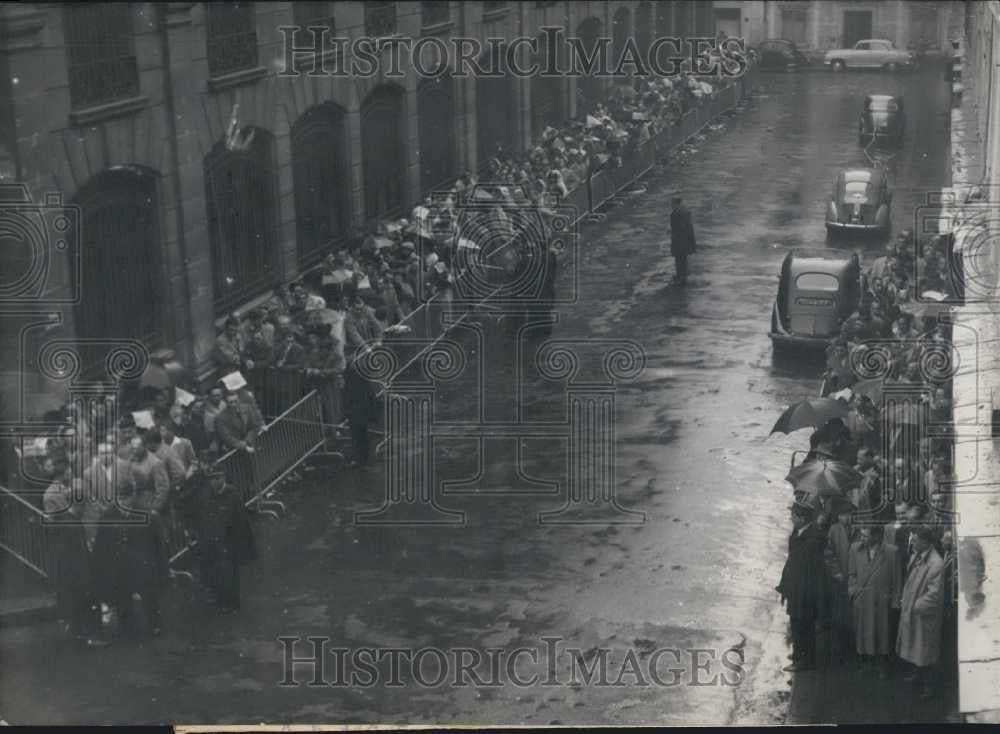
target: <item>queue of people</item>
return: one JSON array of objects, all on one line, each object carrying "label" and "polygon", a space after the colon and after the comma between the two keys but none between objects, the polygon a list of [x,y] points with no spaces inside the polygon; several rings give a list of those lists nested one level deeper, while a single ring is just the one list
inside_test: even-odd
[{"label": "queue of people", "polygon": [[[830,345],[825,383],[828,395],[851,406],[847,419],[833,418],[813,432],[806,461],[853,464],[853,481],[840,492],[819,493],[796,492],[791,510],[793,530],[789,539],[788,558],[777,588],[790,618],[793,651],[787,671],[802,672],[817,668],[817,631],[827,630],[831,664],[854,662],[884,678],[895,669],[920,686],[922,698],[934,698],[938,689],[935,675],[942,660],[954,663],[958,582],[953,515],[951,383],[949,327],[917,302],[927,302],[928,292],[953,295],[946,273],[946,242],[942,237],[924,242],[919,253],[911,232],[905,230],[864,273],[865,291],[858,309],[843,325],[842,334]],[[912,398],[913,406],[882,416],[879,391],[894,384]],[[884,371],[876,381],[864,379],[865,350],[877,348],[885,358]],[[935,425],[933,436],[920,429],[920,425]],[[945,362],[928,358],[933,351]]]}]

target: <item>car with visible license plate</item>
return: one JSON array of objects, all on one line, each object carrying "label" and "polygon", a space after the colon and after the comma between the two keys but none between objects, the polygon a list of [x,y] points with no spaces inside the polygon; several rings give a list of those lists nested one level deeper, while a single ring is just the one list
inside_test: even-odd
[{"label": "car with visible license plate", "polygon": [[862,294],[862,275],[859,255],[851,250],[831,248],[795,248],[784,257],[778,277],[778,291],[772,309],[769,336],[776,352],[791,347],[824,349],[832,339],[839,335],[842,323],[858,308]]}]

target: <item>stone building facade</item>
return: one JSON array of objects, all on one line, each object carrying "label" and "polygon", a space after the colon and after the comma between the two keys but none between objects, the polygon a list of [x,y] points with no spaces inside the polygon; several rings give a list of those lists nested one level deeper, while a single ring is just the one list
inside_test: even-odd
[{"label": "stone building facade", "polygon": [[949,49],[948,28],[950,14],[963,12],[963,3],[920,0],[848,0],[833,2],[825,0],[714,0],[715,23],[730,36],[746,38],[749,44],[756,44],[766,39],[780,38],[792,41],[804,50],[818,52],[852,45],[861,38],[883,38],[891,40],[899,48],[904,49],[925,39],[929,51],[941,53]]},{"label": "stone building facade", "polygon": [[[245,308],[316,262],[331,244],[378,218],[405,212],[429,190],[480,164],[497,150],[523,150],[543,128],[579,114],[578,99],[599,98],[607,79],[419,77],[405,60],[401,76],[387,77],[387,50],[376,75],[286,74],[285,26],[328,28],[334,38],[437,36],[447,43],[451,37],[505,38],[540,35],[542,26],[561,26],[568,35],[613,37],[616,47],[633,34],[642,43],[657,35],[715,35],[710,3],[664,2],[311,2],[169,3],[7,3],[0,5],[0,178],[7,199],[29,196],[45,241],[32,245],[27,234],[0,248],[2,279],[4,393],[39,411],[60,403],[67,385],[43,365],[42,346],[58,339],[74,343],[84,370],[101,364],[112,340],[134,339],[150,350],[166,348],[198,376],[207,376],[218,325],[227,313]],[[295,45],[316,50],[296,55],[293,63],[307,70],[316,62],[350,64],[351,52],[316,46],[317,36],[291,32]],[[41,276],[38,266],[43,251],[48,254]],[[72,221],[54,215],[62,206]]]}]

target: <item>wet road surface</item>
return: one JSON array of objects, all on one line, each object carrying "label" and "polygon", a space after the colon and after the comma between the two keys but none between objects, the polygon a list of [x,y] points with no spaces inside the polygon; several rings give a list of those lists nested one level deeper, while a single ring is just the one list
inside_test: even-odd
[{"label": "wet road surface", "polygon": [[[9,723],[282,722],[581,724],[783,722],[790,694],[785,665],[784,616],[774,591],[784,558],[789,492],[783,480],[792,450],[806,447],[805,434],[766,436],[784,405],[817,392],[821,365],[806,359],[774,364],[766,332],[781,259],[791,246],[824,244],[823,216],[838,168],[866,164],[855,133],[863,94],[904,92],[909,116],[905,148],[895,164],[894,231],[911,225],[913,207],[946,182],[946,90],[939,74],[815,73],[762,75],[756,100],[650,176],[645,191],[581,232],[578,302],[564,309],[553,336],[586,351],[599,339],[629,339],[641,345],[647,363],[641,376],[616,388],[615,430],[614,483],[619,504],[643,520],[596,505],[582,510],[573,525],[539,525],[538,512],[558,509],[565,499],[567,441],[556,424],[548,437],[435,440],[434,463],[442,506],[468,513],[460,526],[359,528],[352,512],[378,508],[384,496],[384,469],[348,473],[324,464],[289,495],[286,518],[257,524],[262,558],[243,573],[243,609],[236,618],[216,618],[181,592],[174,595],[163,638],[144,642],[123,640],[107,650],[76,651],[55,636],[52,627],[3,630],[0,712]],[[302,667],[295,675],[301,685],[282,687],[284,651],[278,636],[302,638],[294,654],[305,657],[309,635],[329,636],[331,647],[438,647],[454,658],[456,648],[527,650],[497,676],[503,685],[453,685],[454,669],[440,685],[421,685],[404,671],[401,687],[386,687],[387,665],[375,686],[307,686],[312,670]],[[519,355],[486,321],[454,334],[468,357],[464,370],[435,396],[436,421],[510,421],[517,417],[514,383],[522,384],[522,421],[565,421],[565,384],[539,375],[529,352]],[[680,189],[692,213],[699,247],[686,289],[670,285],[673,264],[665,237],[670,195]],[[588,666],[609,649],[607,685],[573,679],[569,653],[548,661],[546,637],[558,637],[557,650],[577,649]],[[422,680],[434,682],[440,660],[428,655]],[[333,658],[327,658],[326,680],[337,680]],[[743,660],[738,677],[721,662]],[[477,671],[489,682],[489,659]],[[631,657],[639,672],[621,670]]]}]

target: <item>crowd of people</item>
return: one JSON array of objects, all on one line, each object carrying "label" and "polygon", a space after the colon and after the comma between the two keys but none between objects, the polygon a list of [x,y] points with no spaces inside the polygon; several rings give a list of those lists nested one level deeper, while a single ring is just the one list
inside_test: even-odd
[{"label": "crowd of people", "polygon": [[[794,528],[789,540],[788,557],[778,589],[790,618],[793,648],[790,671],[809,671],[817,666],[816,630],[829,633],[831,663],[852,661],[874,668],[880,678],[902,668],[908,680],[920,683],[924,699],[936,696],[935,671],[941,659],[954,659],[957,594],[956,548],[953,521],[951,362],[951,326],[936,319],[933,302],[955,295],[947,274],[947,241],[942,237],[923,242],[919,251],[911,231],[903,231],[863,274],[863,294],[858,309],[843,324],[841,335],[830,344],[825,382],[828,397],[846,402],[850,409],[845,418],[834,418],[815,429],[805,461],[854,466],[843,492],[819,493],[796,491],[791,511]],[[892,386],[902,390],[909,402],[883,416],[881,395]],[[865,372],[877,365],[878,375]]]},{"label": "crowd of people", "polygon": [[[262,303],[226,318],[213,350],[217,380],[201,391],[188,372],[152,387],[125,389],[106,403],[70,404],[45,416],[47,422],[62,425],[59,435],[27,448],[3,443],[3,484],[28,495],[52,521],[49,535],[60,605],[68,631],[88,646],[103,646],[133,621],[151,635],[161,634],[160,590],[168,574],[169,536],[180,527],[196,561],[193,568],[208,602],[227,614],[239,608],[239,566],[256,555],[241,488],[233,487],[218,460],[228,452],[254,453],[267,429],[267,420],[313,389],[319,394],[328,438],[337,438],[346,425],[354,447],[349,465],[365,468],[370,460],[369,428],[377,407],[378,390],[355,366],[359,352],[395,333],[408,332],[408,316],[431,298],[449,305],[462,270],[487,250],[499,227],[511,236],[521,231],[516,207],[530,202],[548,218],[552,200],[560,201],[593,174],[672,124],[728,80],[684,75],[674,79],[656,79],[616,87],[607,101],[557,129],[549,126],[522,156],[499,150],[478,175],[466,172],[443,195],[428,196],[404,219],[387,220],[331,245],[319,265],[294,282],[277,287]],[[548,258],[542,299],[554,299],[556,253],[548,248],[540,255],[521,236],[512,236],[516,246],[499,261],[510,278],[536,256]],[[470,200],[490,211],[488,227],[459,231],[461,212]],[[39,498],[26,490],[46,486]]]}]

